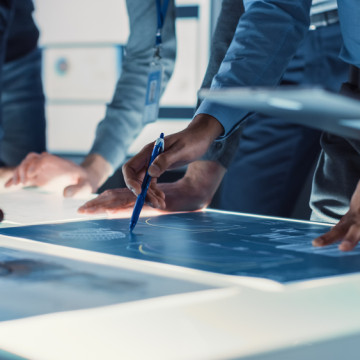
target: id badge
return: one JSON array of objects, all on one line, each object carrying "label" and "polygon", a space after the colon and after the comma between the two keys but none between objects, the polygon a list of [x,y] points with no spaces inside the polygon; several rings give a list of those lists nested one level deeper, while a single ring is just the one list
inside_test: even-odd
[{"label": "id badge", "polygon": [[147,123],[156,121],[158,117],[159,109],[160,96],[161,92],[162,74],[163,72],[161,64],[158,62],[152,62],[150,66],[150,70],[148,79],[145,102],[144,119],[144,123]]}]

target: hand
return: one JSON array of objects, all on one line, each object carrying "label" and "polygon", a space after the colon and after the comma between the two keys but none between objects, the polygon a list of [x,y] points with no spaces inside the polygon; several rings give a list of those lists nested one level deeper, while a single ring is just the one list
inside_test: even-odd
[{"label": "hand", "polygon": [[[165,137],[165,151],[157,157],[149,168],[148,172],[153,178],[149,188],[148,197],[149,201],[154,204],[162,201],[152,195],[158,194],[156,183],[156,179],[164,172],[168,169],[170,169],[185,165],[201,157],[206,151],[215,138],[219,136],[223,131],[222,125],[214,118],[208,115],[202,114],[196,116],[186,129],[178,133]],[[124,179],[128,188],[138,195],[141,191],[141,186],[150,158],[153,147],[153,143],[147,145],[134,157],[123,166]]]},{"label": "hand", "polygon": [[[198,210],[209,204],[224,175],[225,170],[220,164],[210,161],[197,161],[190,164],[184,177],[176,182],[172,183],[164,183],[158,184],[159,188],[165,195],[165,205],[163,209],[169,211],[187,211]],[[134,205],[136,197],[128,188],[120,189],[107,190],[95,199],[88,202],[78,209],[80,213],[92,214],[103,213],[114,214]]]},{"label": "hand", "polygon": [[[88,193],[95,192],[103,179],[107,177],[106,174],[110,172],[110,165],[106,166],[106,161],[99,155],[94,154],[90,155],[85,159],[84,163],[80,166],[72,162],[45,152],[41,154],[29,153],[27,156],[15,170],[11,179],[9,179],[5,185],[7,187],[20,184],[24,186],[43,186],[60,182],[67,185],[63,191],[64,197],[70,197],[80,193]],[[106,170],[102,176],[100,171],[105,168]]]},{"label": "hand", "polygon": [[349,251],[355,248],[360,240],[360,181],[351,199],[349,211],[344,215],[341,219],[330,231],[323,235],[317,238],[313,241],[313,245],[318,247],[332,244],[340,240],[339,249],[343,251]]},{"label": "hand", "polygon": [[216,162],[212,161],[196,161],[189,164],[189,165],[183,178],[174,183],[164,183],[158,184],[159,188],[165,193],[165,201],[166,205],[165,210],[170,211],[192,211],[201,209],[207,206],[211,201],[222,180],[226,170],[223,166]]},{"label": "hand", "polygon": [[15,168],[15,167],[0,166],[0,191],[1,193],[1,189],[5,186],[5,184],[9,179],[9,178],[13,176]]},{"label": "hand", "polygon": [[121,211],[134,205],[136,200],[136,196],[127,188],[121,188],[115,189],[107,190],[94,199],[87,202],[78,209],[78,212],[84,214],[95,214],[102,213],[113,214]]},{"label": "hand", "polygon": [[[129,207],[133,207],[136,201],[137,196],[127,188],[121,188],[117,189],[106,190],[94,199],[87,202],[78,209],[78,212],[84,214],[93,214],[106,213],[110,215],[121,212]],[[163,193],[158,195],[162,198],[161,206],[157,202],[156,206],[148,202],[146,203],[153,207],[164,209],[165,205],[164,198],[163,198]]]}]

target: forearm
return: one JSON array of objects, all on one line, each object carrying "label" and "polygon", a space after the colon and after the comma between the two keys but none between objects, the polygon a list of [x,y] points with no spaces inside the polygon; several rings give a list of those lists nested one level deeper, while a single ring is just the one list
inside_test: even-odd
[{"label": "forearm", "polygon": [[[156,1],[128,0],[127,4],[130,24],[130,35],[123,61],[122,72],[111,103],[107,107],[106,116],[98,126],[94,143],[90,152],[99,154],[111,164],[114,169],[118,168],[123,162],[127,154],[127,150],[144,126],[143,117],[148,76],[153,55],[157,24]],[[173,72],[175,60],[176,45],[175,32],[175,14],[174,1],[170,1],[163,29],[163,41],[161,53],[161,63],[164,70],[162,92],[163,92]]]},{"label": "forearm", "polygon": [[216,162],[212,161],[197,161],[189,164],[186,174],[182,180],[187,182],[193,186],[196,190],[200,198],[202,198],[203,202],[202,207],[206,206],[210,203],[222,180],[225,174],[226,170],[223,166]]},{"label": "forearm", "polygon": [[[165,203],[162,209],[169,211],[189,211],[201,209],[209,204],[225,173],[225,168],[215,162],[207,161],[198,161],[190,164],[184,177],[177,181],[172,183],[162,183],[157,186],[165,193]],[[121,212],[126,208],[133,206],[136,200],[136,196],[126,187],[121,189],[116,189],[108,190],[101,194],[96,198],[83,205],[79,210],[80,213],[94,214],[99,213],[116,213]]]},{"label": "forearm", "polygon": [[170,211],[189,211],[202,209],[210,203],[226,171],[224,167],[217,163],[212,161],[197,161],[190,164],[187,169],[186,173],[183,178],[173,183],[160,183],[159,187],[165,194],[165,200],[166,206],[165,210]]},{"label": "forearm", "polygon": [[92,190],[92,192],[96,192],[98,188],[102,185],[113,172],[113,169],[110,163],[106,160],[99,154],[89,154],[84,160],[81,165],[81,166],[85,171],[87,173],[88,177]]}]

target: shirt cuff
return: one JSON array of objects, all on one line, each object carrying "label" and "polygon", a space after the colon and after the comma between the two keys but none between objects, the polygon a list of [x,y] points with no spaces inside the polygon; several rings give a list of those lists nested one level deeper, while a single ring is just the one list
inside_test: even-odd
[{"label": "shirt cuff", "polygon": [[222,165],[226,169],[228,168],[232,161],[238,147],[239,141],[242,131],[242,127],[240,127],[229,136],[220,140],[214,141],[208,150],[202,158],[202,160],[215,161]]},{"label": "shirt cuff", "polygon": [[196,112],[194,116],[201,114],[207,114],[217,119],[224,128],[224,133],[218,138],[220,139],[228,136],[232,133],[237,129],[239,124],[250,114],[248,111],[238,108],[209,101],[205,99],[200,105]]},{"label": "shirt cuff", "polygon": [[109,136],[103,135],[105,136],[97,136],[95,141],[89,153],[92,154],[97,154],[101,156],[110,163],[112,167],[114,172],[122,165],[126,157],[125,151],[119,145],[117,141]]}]

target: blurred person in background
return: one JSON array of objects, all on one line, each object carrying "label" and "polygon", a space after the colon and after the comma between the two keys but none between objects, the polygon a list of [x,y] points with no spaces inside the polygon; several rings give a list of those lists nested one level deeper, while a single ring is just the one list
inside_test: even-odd
[{"label": "blurred person in background", "polygon": [[38,47],[39,32],[32,16],[34,9],[33,2],[29,0],[0,1],[0,53],[1,71],[0,84],[1,98],[0,121],[0,182],[7,180],[12,173],[14,167],[18,165],[30,151],[44,152],[46,148],[44,97],[41,76],[41,51]]}]

